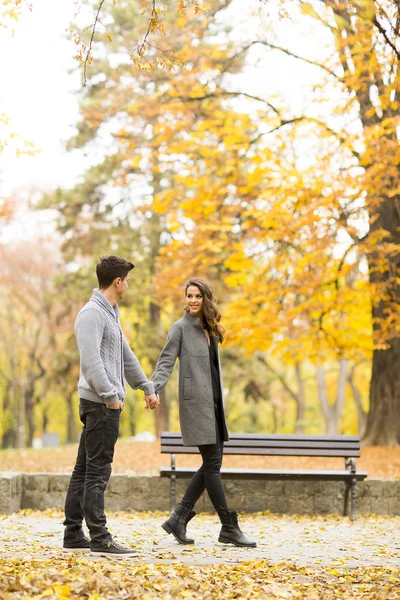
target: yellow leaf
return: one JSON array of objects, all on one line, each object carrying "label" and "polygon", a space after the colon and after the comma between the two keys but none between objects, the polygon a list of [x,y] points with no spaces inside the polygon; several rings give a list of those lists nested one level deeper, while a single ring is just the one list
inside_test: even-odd
[{"label": "yellow leaf", "polygon": [[319,19],[320,18],[318,14],[314,8],[309,4],[308,3],[305,3],[301,4],[301,10],[303,14],[311,16],[311,17]]}]

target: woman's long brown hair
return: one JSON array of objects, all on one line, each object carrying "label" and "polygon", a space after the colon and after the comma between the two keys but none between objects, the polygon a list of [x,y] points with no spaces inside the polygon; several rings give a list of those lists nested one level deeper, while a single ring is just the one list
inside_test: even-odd
[{"label": "woman's long brown hair", "polygon": [[[210,334],[216,336],[221,344],[224,340],[225,336],[225,328],[220,324],[221,314],[217,306],[217,300],[214,293],[213,286],[205,280],[201,278],[190,278],[185,285],[185,298],[187,294],[187,290],[189,286],[195,286],[199,288],[203,297],[203,318],[206,326]],[[184,312],[189,312],[188,306],[186,307]]]}]

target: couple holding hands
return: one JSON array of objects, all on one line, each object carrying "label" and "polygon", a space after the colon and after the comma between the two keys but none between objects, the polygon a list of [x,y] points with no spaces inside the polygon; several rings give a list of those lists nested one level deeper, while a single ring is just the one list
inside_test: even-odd
[{"label": "couple holding hands", "polygon": [[[224,329],[220,323],[221,317],[211,285],[203,279],[193,277],[185,285],[185,315],[172,325],[151,380],[147,379],[137,358],[126,341],[120,325],[118,302],[128,287],[130,271],[134,268],[134,264],[116,256],[101,257],[96,269],[99,287],[79,313],[75,325],[75,333],[80,356],[80,373],[78,389],[80,399],[79,412],[83,426],[77,458],[68,489],[65,505],[65,527],[63,547],[65,551],[87,551],[98,556],[126,557],[138,554],[133,548],[124,548],[115,542],[107,528],[104,510],[104,492],[110,477],[115,445],[118,436],[120,415],[124,407],[125,379],[133,389],[141,389],[145,395],[146,408],[155,410],[159,405],[159,399],[179,358],[179,413],[182,436],[185,445],[198,447],[202,458],[202,464],[189,483],[183,498],[171,516],[162,524],[162,528],[182,544],[192,544],[195,540],[187,538],[186,525],[196,515],[192,508],[206,489],[222,524],[218,541],[244,547],[255,547],[256,543],[243,534],[239,527],[236,512],[229,510],[221,480],[221,468],[224,442],[229,439],[223,408],[223,388],[218,346],[224,339]],[[90,541],[85,537],[82,527],[84,518],[90,532]]]}]

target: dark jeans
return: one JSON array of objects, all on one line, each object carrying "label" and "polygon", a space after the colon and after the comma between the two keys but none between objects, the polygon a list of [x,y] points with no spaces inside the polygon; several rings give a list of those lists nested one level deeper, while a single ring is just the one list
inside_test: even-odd
[{"label": "dark jeans", "polygon": [[223,445],[222,422],[218,408],[218,405],[215,406],[216,426],[216,433],[217,437],[216,444],[208,445],[201,445],[198,447],[203,460],[203,464],[190,481],[182,502],[193,507],[206,488],[206,490],[216,511],[219,512],[228,508],[220,474],[223,455]]},{"label": "dark jeans", "polygon": [[76,463],[71,478],[65,504],[65,519],[64,523],[66,527],[64,539],[73,541],[83,537],[82,524],[84,518],[89,529],[91,540],[94,545],[99,545],[110,540],[111,536],[106,526],[106,518],[104,512],[104,493],[111,474],[111,464],[113,460],[115,444],[117,440],[119,430],[120,410],[108,408],[103,404],[80,399],[80,418],[83,424]]}]

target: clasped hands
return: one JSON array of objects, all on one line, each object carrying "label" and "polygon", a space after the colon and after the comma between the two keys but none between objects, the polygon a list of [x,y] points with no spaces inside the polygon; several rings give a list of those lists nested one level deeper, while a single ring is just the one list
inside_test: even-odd
[{"label": "clasped hands", "polygon": [[154,393],[149,395],[145,395],[144,400],[146,407],[145,405],[146,410],[155,409],[156,407],[157,409],[160,404],[160,399],[157,393]]},{"label": "clasped hands", "polygon": [[[145,405],[146,410],[154,409],[158,407],[160,403],[160,399],[157,393],[154,393],[149,395],[145,395],[144,399],[146,406]],[[118,402],[108,405],[107,404],[107,408],[117,410],[119,409],[120,411],[124,410],[124,404],[122,401],[118,400]]]}]

